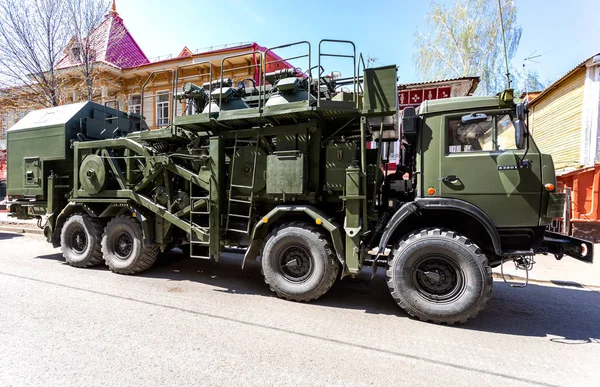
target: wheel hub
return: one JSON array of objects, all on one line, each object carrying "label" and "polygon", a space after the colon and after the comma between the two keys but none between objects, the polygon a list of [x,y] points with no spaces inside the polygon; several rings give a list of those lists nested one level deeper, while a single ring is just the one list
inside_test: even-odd
[{"label": "wheel hub", "polygon": [[74,230],[71,236],[71,243],[73,250],[74,250],[78,253],[83,253],[87,247],[87,238],[86,234],[84,230],[80,228],[76,228],[78,229]]},{"label": "wheel hub", "polygon": [[463,286],[463,280],[458,269],[452,261],[446,257],[440,256],[426,257],[416,264],[413,276],[413,281],[418,291],[426,298],[437,301],[444,300],[450,300],[460,293]]},{"label": "wheel hub", "polygon": [[308,278],[312,272],[313,267],[312,262],[312,258],[307,250],[299,246],[291,246],[280,255],[280,270],[284,277],[289,280],[295,282],[301,282]]},{"label": "wheel hub", "polygon": [[119,259],[125,259],[129,257],[133,249],[133,241],[130,235],[125,232],[123,232],[116,236],[114,240],[115,240],[113,248],[116,255]]}]

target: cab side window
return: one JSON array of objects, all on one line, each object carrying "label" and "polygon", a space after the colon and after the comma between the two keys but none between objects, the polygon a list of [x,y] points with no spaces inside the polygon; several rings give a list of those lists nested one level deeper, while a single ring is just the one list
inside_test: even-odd
[{"label": "cab side window", "polygon": [[494,137],[492,116],[488,116],[486,120],[478,123],[462,123],[460,118],[452,119],[448,122],[449,153],[455,153],[481,151],[490,151],[494,150]]},{"label": "cab side window", "polygon": [[494,151],[515,150],[519,149],[515,143],[515,128],[510,114],[498,114],[496,115],[488,115],[484,121],[473,123],[463,123],[460,117],[453,118],[448,121],[448,153],[456,153],[486,151]]}]

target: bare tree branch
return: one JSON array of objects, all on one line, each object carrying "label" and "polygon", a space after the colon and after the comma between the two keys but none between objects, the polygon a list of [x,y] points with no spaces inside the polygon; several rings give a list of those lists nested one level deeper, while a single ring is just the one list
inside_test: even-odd
[{"label": "bare tree branch", "polygon": [[23,90],[27,90],[32,100],[43,106],[57,106],[60,102],[60,82],[57,78],[55,68],[62,54],[61,50],[67,42],[68,36],[68,31],[65,27],[65,6],[62,0],[3,0],[0,4],[0,87],[5,97],[13,94],[22,95]]}]

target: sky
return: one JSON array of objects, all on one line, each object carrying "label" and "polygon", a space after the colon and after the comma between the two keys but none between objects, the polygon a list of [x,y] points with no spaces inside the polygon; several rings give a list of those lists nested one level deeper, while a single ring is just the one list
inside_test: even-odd
[{"label": "sky", "polygon": [[[185,45],[193,50],[226,44],[254,41],[263,46],[270,47],[297,41],[308,40],[313,44],[313,51],[321,38],[352,40],[366,58],[374,58],[374,65],[397,64],[400,83],[424,81],[418,76],[413,63],[415,31],[425,25],[425,18],[430,2],[426,0],[373,0],[367,1],[347,0],[305,0],[301,1],[263,0],[246,1],[242,0],[116,0],[117,10],[131,33],[150,60],[170,54],[177,55]],[[588,58],[600,52],[600,8],[597,0],[516,0],[518,11],[517,21],[523,29],[521,41],[513,62],[514,67],[522,68],[525,58],[540,55],[532,61],[526,61],[528,68],[537,71],[542,81],[554,81]],[[438,0],[451,6],[455,0]]]}]

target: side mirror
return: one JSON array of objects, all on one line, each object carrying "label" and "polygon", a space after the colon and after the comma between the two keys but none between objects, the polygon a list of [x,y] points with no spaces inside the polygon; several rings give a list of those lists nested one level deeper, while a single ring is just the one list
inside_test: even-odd
[{"label": "side mirror", "polygon": [[468,115],[462,116],[461,121],[464,124],[475,124],[481,122],[483,122],[487,120],[487,115],[482,113],[473,113]]},{"label": "side mirror", "polygon": [[520,103],[516,105],[516,111],[517,119],[520,120],[525,120],[525,110],[526,108],[524,104],[522,103]]},{"label": "side mirror", "polygon": [[403,110],[402,127],[402,133],[405,135],[416,135],[417,133],[418,124],[417,122],[418,118],[416,114],[416,111],[414,107],[407,107]]},{"label": "side mirror", "polygon": [[520,119],[519,119],[514,122],[515,130],[515,144],[518,150],[519,149],[525,149],[526,145],[526,135],[527,135],[524,121]]}]

